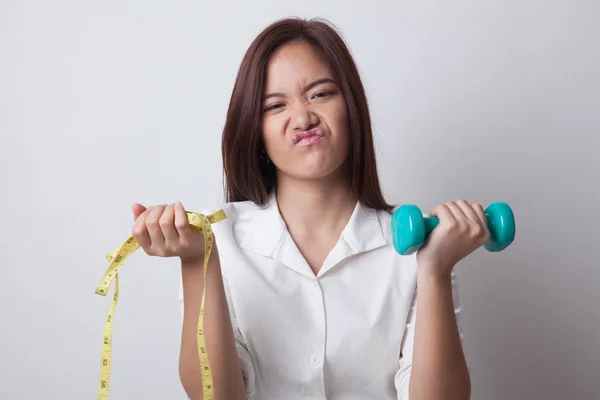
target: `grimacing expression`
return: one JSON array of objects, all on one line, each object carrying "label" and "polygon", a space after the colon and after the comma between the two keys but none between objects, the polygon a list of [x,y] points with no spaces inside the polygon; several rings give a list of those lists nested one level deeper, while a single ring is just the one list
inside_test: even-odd
[{"label": "grimacing expression", "polygon": [[350,146],[347,110],[345,100],[329,68],[312,46],[304,42],[300,42],[286,45],[273,54],[267,66],[263,107],[262,137],[269,157],[281,173],[299,179],[318,179],[336,172],[347,158]]}]

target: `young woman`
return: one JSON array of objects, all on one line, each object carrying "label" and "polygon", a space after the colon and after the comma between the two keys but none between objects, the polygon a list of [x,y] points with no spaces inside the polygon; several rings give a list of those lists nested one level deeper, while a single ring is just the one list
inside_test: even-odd
[{"label": "young woman", "polygon": [[[441,218],[424,247],[411,256],[401,256],[392,248],[390,230],[392,206],[385,202],[379,186],[369,112],[358,71],[344,42],[329,23],[319,20],[283,19],[267,27],[252,43],[242,62],[231,98],[222,140],[226,193],[224,209],[228,219],[214,224],[215,244],[208,268],[204,325],[216,399],[292,400],[297,399],[469,399],[470,379],[464,356],[453,266],[487,241],[489,235],[481,205],[461,200],[438,205],[430,214]],[[135,203],[133,234],[148,255],[175,256],[181,258],[183,325],[180,362],[181,381],[190,399],[202,399],[202,381],[197,350],[197,325],[203,285],[204,238],[190,230],[182,203],[147,207]]]}]

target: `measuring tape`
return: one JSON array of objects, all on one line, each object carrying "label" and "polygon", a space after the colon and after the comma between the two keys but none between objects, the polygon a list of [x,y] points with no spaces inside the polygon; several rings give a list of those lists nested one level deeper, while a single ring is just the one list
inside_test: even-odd
[{"label": "measuring tape", "polygon": [[[105,297],[113,281],[115,282],[115,290],[111,306],[106,320],[102,345],[102,351],[100,380],[97,400],[107,400],[110,386],[110,369],[112,358],[112,339],[114,316],[119,295],[118,272],[122,267],[128,257],[140,247],[138,243],[132,235],[122,244],[105,256],[110,263],[100,283],[97,287],[95,293]],[[208,263],[213,245],[213,233],[210,225],[228,218],[222,209],[208,216],[186,211],[189,225],[195,231],[204,234],[205,251],[203,277],[203,292],[197,330],[197,343],[200,362],[204,400],[214,400],[214,393],[212,375],[205,342],[203,326],[205,303],[206,282]]]}]

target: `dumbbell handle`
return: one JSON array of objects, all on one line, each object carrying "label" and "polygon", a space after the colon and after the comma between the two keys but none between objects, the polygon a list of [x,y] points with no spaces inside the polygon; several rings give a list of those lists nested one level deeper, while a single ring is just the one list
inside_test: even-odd
[{"label": "dumbbell handle", "polygon": [[[486,222],[491,235],[490,240],[483,246],[489,251],[500,251],[512,243],[514,236],[514,218],[510,209],[505,203],[495,203],[488,207],[485,211]],[[423,217],[425,232],[425,237],[426,239],[439,223],[439,218],[436,216]],[[497,216],[493,216],[494,210],[501,208],[506,216],[501,218],[502,213],[497,212]]]},{"label": "dumbbell handle", "polygon": [[439,218],[436,216],[432,216],[430,217],[425,217],[423,218],[424,222],[425,232],[425,237],[426,239],[439,223]]},{"label": "dumbbell handle", "polygon": [[[430,216],[428,217],[424,217],[425,237],[428,237],[431,232],[439,225],[439,218],[436,216]],[[486,215],[486,221],[488,226],[491,224],[489,215]]]}]

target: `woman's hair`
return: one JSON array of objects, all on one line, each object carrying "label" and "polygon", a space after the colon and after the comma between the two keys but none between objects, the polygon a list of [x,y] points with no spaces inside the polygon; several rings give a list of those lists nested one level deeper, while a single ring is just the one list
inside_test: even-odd
[{"label": "woman's hair", "polygon": [[282,46],[294,42],[303,41],[313,46],[327,63],[339,85],[347,106],[350,146],[350,153],[348,159],[350,186],[358,201],[371,208],[390,211],[393,207],[385,202],[379,183],[369,110],[363,86],[355,63],[343,39],[328,21],[319,19],[284,18],[273,23],[261,32],[250,45],[241,63],[232,93],[222,136],[222,151],[226,202],[245,201],[249,200],[264,207],[276,183],[275,167],[266,155],[261,133],[263,113],[263,98],[267,64],[272,54]]}]

